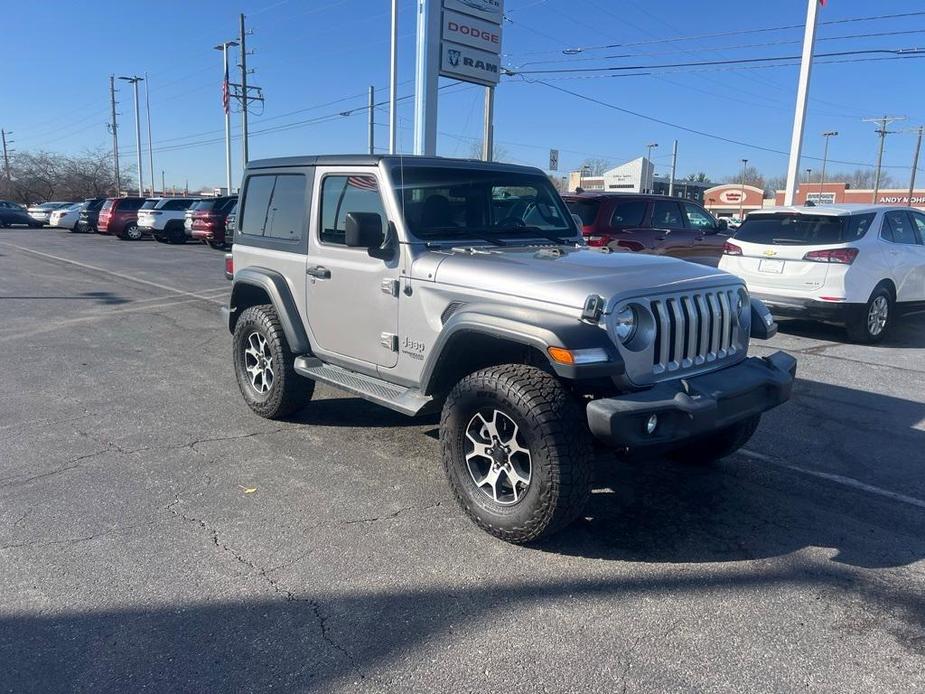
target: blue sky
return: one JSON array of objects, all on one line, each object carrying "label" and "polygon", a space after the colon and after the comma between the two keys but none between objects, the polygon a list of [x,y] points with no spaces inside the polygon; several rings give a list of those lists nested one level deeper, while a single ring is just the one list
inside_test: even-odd
[{"label": "blue sky", "polygon": [[[0,44],[4,99],[0,108],[0,127],[15,131],[16,149],[70,152],[110,146],[108,74],[149,74],[156,177],[164,169],[168,185],[221,185],[224,179],[223,119],[220,102],[221,56],[212,46],[237,34],[238,11],[249,15],[252,82],[263,87],[267,102],[262,114],[251,116],[251,157],[366,151],[366,113],[338,114],[365,107],[367,86],[376,85],[378,101],[387,98],[390,0],[96,1],[89,3],[49,0],[39,3],[4,3],[4,39]],[[653,157],[659,173],[668,169],[672,139],[679,139],[679,175],[703,169],[715,180],[735,173],[745,157],[768,177],[785,173],[786,156],[758,149],[788,150],[798,67],[792,66],[735,69],[712,66],[616,77],[590,73],[556,73],[503,79],[496,96],[496,140],[511,161],[545,167],[550,146],[560,150],[560,171],[576,168],[587,158],[604,158],[615,164],[641,155],[650,141],[661,144]],[[801,0],[777,2],[646,0],[505,0],[504,64],[519,70],[681,63],[799,54],[802,29],[741,34],[742,30],[803,24],[806,4]],[[888,113],[910,117],[896,129],[925,122],[924,59],[876,60],[887,53],[840,57],[850,61],[815,66],[804,154],[822,156],[822,131],[836,129],[829,158],[873,165],[878,139],[863,118]],[[820,15],[820,26],[817,52],[925,47],[925,15],[863,22],[841,20],[925,10],[920,0],[830,0]],[[467,157],[481,137],[482,88],[459,84],[440,91],[438,154]],[[400,96],[413,93],[414,0],[400,0]],[[909,133],[889,136],[884,163],[899,185],[907,183],[914,139]],[[120,151],[124,161],[134,161],[131,91],[125,83],[120,93]],[[408,99],[401,103],[399,141],[404,152],[411,149],[412,106]],[[387,144],[387,109],[377,110],[379,146]],[[633,116],[552,88],[562,88],[640,114]],[[674,124],[748,144],[754,148],[680,130]],[[240,175],[239,144],[234,142],[235,177]],[[572,57],[561,52],[574,46],[589,49]],[[857,168],[831,162],[829,171]],[[589,50],[607,44],[623,44],[612,50]],[[728,35],[694,39],[686,37],[720,33]],[[800,168],[818,168],[819,162],[804,162]]]}]

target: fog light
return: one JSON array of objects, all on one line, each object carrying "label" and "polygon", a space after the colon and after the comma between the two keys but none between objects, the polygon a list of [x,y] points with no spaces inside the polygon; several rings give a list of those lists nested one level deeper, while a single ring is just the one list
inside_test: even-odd
[{"label": "fog light", "polygon": [[651,414],[646,423],[646,433],[650,435],[654,433],[657,427],[658,423],[658,418],[656,414]]}]

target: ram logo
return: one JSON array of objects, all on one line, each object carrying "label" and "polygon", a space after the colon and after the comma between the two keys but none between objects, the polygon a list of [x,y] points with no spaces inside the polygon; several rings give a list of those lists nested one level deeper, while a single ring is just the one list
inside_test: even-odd
[{"label": "ram logo", "polygon": [[460,50],[450,49],[447,53],[448,60],[451,65],[455,67],[459,65],[461,54]]}]

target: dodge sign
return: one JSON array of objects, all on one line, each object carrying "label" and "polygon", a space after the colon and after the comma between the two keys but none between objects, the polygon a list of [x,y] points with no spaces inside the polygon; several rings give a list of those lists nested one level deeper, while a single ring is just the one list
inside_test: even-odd
[{"label": "dodge sign", "polygon": [[470,17],[448,10],[444,10],[442,34],[443,40],[462,44],[497,54],[500,50],[501,41],[499,25],[494,24]]}]

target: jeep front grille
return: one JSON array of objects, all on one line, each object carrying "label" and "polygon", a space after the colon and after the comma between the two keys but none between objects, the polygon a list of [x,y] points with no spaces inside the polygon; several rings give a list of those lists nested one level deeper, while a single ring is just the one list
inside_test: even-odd
[{"label": "jeep front grille", "polygon": [[681,371],[728,357],[736,353],[740,347],[738,312],[739,293],[737,289],[726,288],[673,295],[652,300],[651,308],[655,323],[655,340],[653,354],[653,374],[657,376],[666,372]]}]

